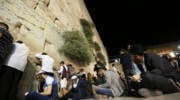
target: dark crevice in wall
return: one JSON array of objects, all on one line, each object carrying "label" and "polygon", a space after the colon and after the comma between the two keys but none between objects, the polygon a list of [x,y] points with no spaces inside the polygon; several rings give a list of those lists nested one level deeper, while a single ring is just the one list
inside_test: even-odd
[{"label": "dark crevice in wall", "polygon": [[53,20],[53,24],[54,23],[59,20],[57,17]]}]

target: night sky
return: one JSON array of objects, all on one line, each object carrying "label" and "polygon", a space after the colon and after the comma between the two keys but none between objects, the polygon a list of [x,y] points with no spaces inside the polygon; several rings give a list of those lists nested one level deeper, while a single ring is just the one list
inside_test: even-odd
[{"label": "night sky", "polygon": [[126,48],[128,44],[139,43],[143,45],[144,46],[154,45],[164,43],[168,43],[168,42],[180,40],[180,7],[178,2],[166,1],[145,1],[147,0],[142,1],[134,0],[131,1],[127,0],[85,0],[85,2],[92,18],[94,22],[104,44],[105,45],[109,55],[111,56],[119,53],[120,48]]}]

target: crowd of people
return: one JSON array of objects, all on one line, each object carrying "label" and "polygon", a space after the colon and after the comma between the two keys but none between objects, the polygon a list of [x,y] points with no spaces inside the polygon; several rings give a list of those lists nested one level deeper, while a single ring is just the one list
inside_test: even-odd
[{"label": "crowd of people", "polygon": [[[99,94],[108,97],[132,96],[146,97],[157,96],[170,93],[178,92],[180,91],[179,76],[179,72],[178,70],[179,66],[174,67],[172,63],[171,62],[171,58],[167,59],[156,54],[152,53],[144,53],[144,48],[140,45],[132,45],[130,49],[128,51],[121,54],[121,63],[123,67],[123,70],[125,74],[125,82],[120,76],[120,74],[114,66],[116,65],[112,64],[112,68],[107,69],[103,63],[97,58],[96,60],[96,64],[94,66],[94,70],[96,73],[96,75],[94,75],[89,72],[87,72],[82,69],[79,70],[79,72],[74,72],[73,70],[69,70],[70,68],[73,69],[71,64],[66,65],[64,61],[61,61],[60,63],[58,72],[60,80],[60,85],[59,92],[55,92],[61,94],[59,98],[56,99],[68,100],[68,98],[72,98],[73,100],[77,100],[89,98],[99,98]],[[56,96],[58,97],[58,94]]]},{"label": "crowd of people", "polygon": [[[59,61],[59,65],[57,70],[53,70],[54,64],[54,60],[51,56],[44,52],[38,53],[34,57],[41,61],[41,68],[36,74],[36,78],[39,83],[38,91],[29,91],[25,93],[25,100],[67,100],[70,98],[74,100],[77,100],[89,98],[99,98],[100,96],[109,98],[125,96],[131,96],[146,97],[157,96],[170,93],[179,92],[180,90],[180,74],[179,70],[180,68],[179,64],[180,61],[178,56],[172,56],[172,54],[164,56],[160,56],[156,54],[144,52],[144,50],[142,46],[138,44],[133,44],[135,45],[130,45],[126,51],[121,52],[120,56],[120,60],[119,64],[121,64],[123,68],[123,72],[125,75],[124,80],[121,76],[121,72],[118,71],[114,64],[110,67],[106,67],[106,65],[101,62],[99,58],[96,58],[96,64],[93,66],[96,73],[96,76],[90,72],[86,71],[82,68],[76,73],[75,68],[72,64],[67,64],[63,61]],[[0,22],[0,85],[1,87],[0,92],[0,96],[1,100],[16,100],[16,94],[18,85],[26,66],[29,53],[29,48],[23,42],[19,40],[15,42],[8,30],[9,28],[7,24]],[[58,78],[53,74],[58,73]]]},{"label": "crowd of people", "polygon": [[180,74],[178,70],[174,68],[173,67],[168,60],[163,57],[160,56],[160,55],[153,53],[146,53],[141,45],[137,44],[135,45],[131,45],[131,46],[128,51],[129,52],[124,53],[121,55],[121,59],[125,74],[126,78],[128,81],[128,85],[130,89],[130,93],[137,96],[138,95],[145,97],[155,96],[170,93],[179,92],[180,86],[179,82],[180,80],[179,74]]}]

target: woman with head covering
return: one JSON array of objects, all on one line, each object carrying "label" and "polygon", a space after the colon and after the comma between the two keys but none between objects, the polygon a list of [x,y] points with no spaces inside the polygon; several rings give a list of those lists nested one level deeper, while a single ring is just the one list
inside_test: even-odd
[{"label": "woman with head covering", "polygon": [[[43,87],[43,91],[41,92],[37,92],[39,93],[35,92],[28,93],[24,94],[26,95],[25,100],[58,100],[58,86],[57,81],[53,76],[53,64],[54,60],[46,54],[42,53],[42,55],[35,56],[41,58],[42,60],[42,65],[43,64],[44,64],[41,69],[36,75],[38,76],[38,80],[40,81],[44,81]],[[46,63],[43,62],[44,61],[46,61]],[[49,61],[48,59],[49,57]]]}]

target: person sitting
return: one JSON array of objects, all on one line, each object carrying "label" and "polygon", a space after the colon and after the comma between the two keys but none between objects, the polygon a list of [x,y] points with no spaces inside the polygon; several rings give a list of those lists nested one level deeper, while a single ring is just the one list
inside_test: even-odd
[{"label": "person sitting", "polygon": [[107,81],[103,84],[97,86],[93,86],[93,89],[96,95],[97,94],[106,95],[110,97],[115,97],[122,96],[124,92],[124,85],[120,78],[121,77],[117,74],[119,73],[114,72],[114,70],[106,70],[106,68],[104,67],[99,67],[98,71],[97,69],[99,75],[104,75],[106,80]]},{"label": "person sitting", "polygon": [[[143,47],[139,44],[133,44],[130,50],[132,60],[137,64],[141,72],[140,77],[142,80],[140,81],[141,87],[141,88],[145,88],[150,89],[157,90],[157,89],[163,92],[164,93],[172,93],[180,91],[179,80],[180,80],[179,76],[179,72],[178,74],[175,70],[174,71],[167,61],[158,55],[153,53],[144,53]],[[145,93],[144,90],[143,93]],[[140,94],[140,91],[139,92]]]},{"label": "person sitting", "polygon": [[26,93],[25,100],[59,100],[58,96],[57,92],[58,94],[58,88],[57,81],[52,75],[53,71],[52,73],[52,70],[48,70],[49,69],[45,70],[40,70],[37,74],[38,78],[39,76],[39,81],[44,81],[43,87],[43,91],[41,92],[34,92]]},{"label": "person sitting", "polygon": [[48,55],[46,54],[48,53],[43,53],[39,54],[36,54],[36,56],[38,59],[39,57],[42,62],[42,66],[41,70],[35,75],[38,75],[39,79],[39,81],[44,81],[43,87],[43,91],[41,92],[32,92],[28,93],[30,92],[25,93],[25,100],[56,100],[60,99],[58,97],[58,85],[57,81],[54,77],[53,72],[53,66],[54,62],[53,58],[52,58]]},{"label": "person sitting", "polygon": [[169,59],[168,59],[170,63],[173,68],[173,69],[178,70],[180,68],[179,65],[178,59],[175,53],[174,52],[170,52],[167,56],[168,56]]},{"label": "person sitting", "polygon": [[99,85],[105,83],[106,81],[104,75],[102,75],[98,74],[98,69],[101,67],[105,68],[102,66],[100,66],[97,64],[94,65],[94,70],[96,73],[96,77],[93,78],[93,80],[95,85]]},{"label": "person sitting", "polygon": [[68,92],[67,94],[60,98],[60,99],[65,100],[69,100],[67,99],[72,98],[74,100],[86,99],[90,98],[94,98],[93,92],[92,91],[92,87],[91,83],[87,82],[89,81],[87,80],[85,75],[83,75],[80,77],[76,75],[73,75],[71,78],[72,83],[72,87]]}]

